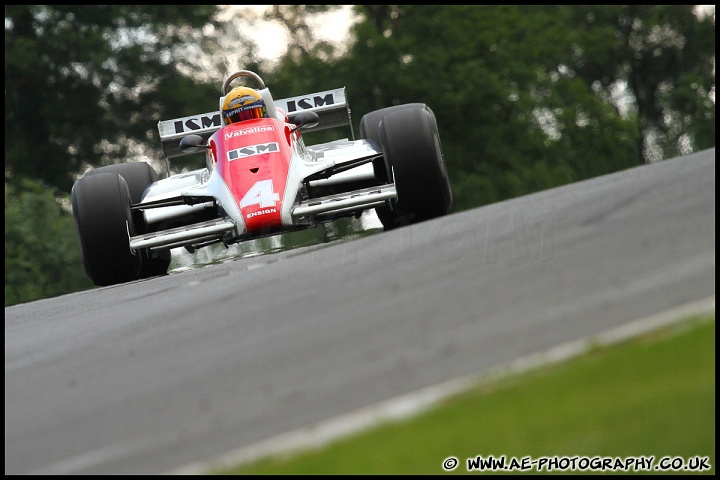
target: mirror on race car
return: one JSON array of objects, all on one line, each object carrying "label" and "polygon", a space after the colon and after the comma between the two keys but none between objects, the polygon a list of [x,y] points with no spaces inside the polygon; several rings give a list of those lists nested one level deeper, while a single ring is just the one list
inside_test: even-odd
[{"label": "mirror on race car", "polygon": [[302,127],[311,128],[315,126],[319,123],[319,117],[317,113],[312,111],[301,111],[292,118],[291,122],[297,126],[292,129],[292,132]]},{"label": "mirror on race car", "polygon": [[198,151],[203,148],[207,148],[208,146],[205,139],[201,136],[196,134],[192,134],[184,137],[180,140],[180,148],[183,153],[194,153]]}]

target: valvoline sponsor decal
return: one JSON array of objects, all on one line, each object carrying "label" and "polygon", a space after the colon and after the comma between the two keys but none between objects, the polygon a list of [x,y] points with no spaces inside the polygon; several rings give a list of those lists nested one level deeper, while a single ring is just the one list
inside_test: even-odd
[{"label": "valvoline sponsor decal", "polygon": [[270,125],[263,126],[257,126],[249,128],[240,128],[233,131],[229,131],[224,134],[226,139],[228,139],[240,136],[256,133],[266,132],[270,132],[275,131],[274,126]]},{"label": "valvoline sponsor decal", "polygon": [[245,121],[240,124],[228,126],[215,134],[218,163],[217,167],[226,184],[232,193],[241,212],[248,232],[252,234],[270,233],[282,227],[281,210],[292,151],[285,137],[284,125],[277,119],[268,118]]}]

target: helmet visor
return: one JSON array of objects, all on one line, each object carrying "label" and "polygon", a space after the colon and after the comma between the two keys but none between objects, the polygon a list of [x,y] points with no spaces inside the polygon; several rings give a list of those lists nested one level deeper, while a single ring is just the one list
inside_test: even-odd
[{"label": "helmet visor", "polygon": [[222,111],[225,118],[226,124],[231,124],[242,121],[258,118],[263,118],[267,117],[267,111],[263,102],[259,101],[248,105],[244,105],[239,107]]}]

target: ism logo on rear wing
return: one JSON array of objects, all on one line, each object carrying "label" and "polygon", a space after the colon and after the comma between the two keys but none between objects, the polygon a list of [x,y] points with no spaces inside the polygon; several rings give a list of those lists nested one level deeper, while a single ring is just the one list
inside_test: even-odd
[{"label": "ism logo on rear wing", "polygon": [[[303,127],[302,132],[321,130],[350,124],[350,113],[345,94],[345,87],[337,89],[273,101],[274,107],[283,109],[291,120],[298,112],[311,110],[319,115],[319,122],[316,126],[309,128]],[[179,140],[186,135],[194,133],[207,139],[222,126],[219,111],[162,121],[157,124],[163,148],[166,158],[170,158],[185,155],[179,148]]]}]

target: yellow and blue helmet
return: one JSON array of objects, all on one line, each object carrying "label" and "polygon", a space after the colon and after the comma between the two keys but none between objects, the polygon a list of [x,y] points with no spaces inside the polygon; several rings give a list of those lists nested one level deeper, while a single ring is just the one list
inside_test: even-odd
[{"label": "yellow and blue helmet", "polygon": [[228,125],[242,121],[257,118],[264,118],[268,117],[267,109],[264,101],[259,93],[254,89],[247,87],[235,87],[224,97],[221,112],[224,123]]}]

